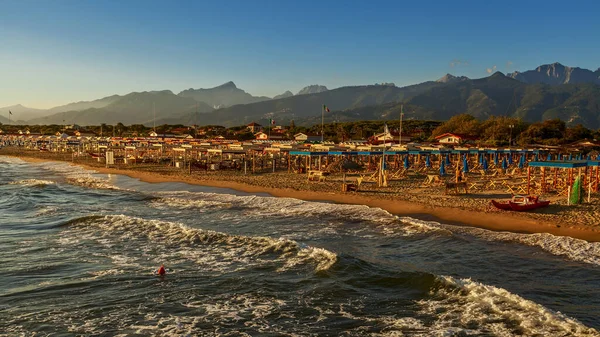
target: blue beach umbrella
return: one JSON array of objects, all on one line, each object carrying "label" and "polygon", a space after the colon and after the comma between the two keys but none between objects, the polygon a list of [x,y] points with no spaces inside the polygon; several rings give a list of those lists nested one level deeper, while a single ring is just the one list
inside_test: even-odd
[{"label": "blue beach umbrella", "polygon": [[578,160],[582,160],[582,154],[578,154],[577,159]]},{"label": "blue beach umbrella", "polygon": [[534,157],[535,159],[533,160],[538,161],[539,161],[539,154],[537,153],[536,152]]},{"label": "blue beach umbrella", "polygon": [[569,154],[569,156],[568,160],[571,161],[572,159],[572,154]]},{"label": "blue beach umbrella", "polygon": [[408,157],[408,155],[407,155],[404,160],[404,168],[407,169],[408,169],[410,165]]},{"label": "blue beach umbrella", "polygon": [[523,155],[521,155],[518,166],[519,169],[523,169],[524,168],[525,158]]},{"label": "blue beach umbrella", "polygon": [[596,160],[600,161],[600,154],[599,154],[596,159]]},{"label": "blue beach umbrella", "polygon": [[506,159],[507,158],[503,158],[502,163],[502,169],[506,170],[508,166]]},{"label": "blue beach umbrella", "polygon": [[464,173],[468,173],[469,171],[467,156],[465,154],[465,157],[463,159],[463,171]]},{"label": "blue beach umbrella", "polygon": [[443,161],[441,161],[440,164],[439,172],[440,176],[444,176],[446,174],[445,170],[445,166]]},{"label": "blue beach umbrella", "polygon": [[512,154],[509,154],[508,159],[508,164],[511,165],[513,164],[513,161]]},{"label": "blue beach umbrella", "polygon": [[590,161],[591,160],[591,156],[589,154],[586,156],[586,160]]},{"label": "blue beach umbrella", "polygon": [[549,153],[547,157],[547,161],[551,161],[552,159],[552,155]]},{"label": "blue beach umbrella", "polygon": [[445,160],[446,167],[447,166],[451,164],[450,160],[449,155],[446,155]]},{"label": "blue beach umbrella", "polygon": [[487,158],[483,158],[483,160],[482,167],[484,171],[487,171],[488,169],[488,163]]},{"label": "blue beach umbrella", "polygon": [[432,167],[431,166],[430,157],[428,156],[426,156],[425,162],[425,166],[428,168]]},{"label": "blue beach umbrella", "polygon": [[479,156],[478,154],[478,162],[481,166],[483,164],[484,156],[484,154],[480,154]]},{"label": "blue beach umbrella", "polygon": [[498,153],[495,153],[494,156],[494,163],[497,167],[499,163]]}]

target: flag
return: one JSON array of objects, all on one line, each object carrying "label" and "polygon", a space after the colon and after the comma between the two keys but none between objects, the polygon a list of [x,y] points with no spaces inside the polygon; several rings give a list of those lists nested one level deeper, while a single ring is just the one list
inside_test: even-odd
[{"label": "flag", "polygon": [[271,119],[269,119],[269,121],[271,125],[275,125],[275,120]]},{"label": "flag", "polygon": [[323,105],[323,107],[324,111],[329,112],[330,112],[330,109],[325,105]]},{"label": "flag", "polygon": [[9,115],[12,115],[12,113],[9,109]]}]

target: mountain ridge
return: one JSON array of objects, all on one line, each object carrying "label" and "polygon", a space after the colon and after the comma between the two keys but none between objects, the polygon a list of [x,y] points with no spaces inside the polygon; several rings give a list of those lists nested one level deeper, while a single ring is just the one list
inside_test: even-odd
[{"label": "mountain ridge", "polygon": [[570,84],[589,83],[600,84],[600,73],[577,67],[565,66],[558,62],[539,66],[534,70],[530,70],[523,72],[516,71],[506,75],[525,83],[533,84],[538,83],[542,83],[551,85]]}]

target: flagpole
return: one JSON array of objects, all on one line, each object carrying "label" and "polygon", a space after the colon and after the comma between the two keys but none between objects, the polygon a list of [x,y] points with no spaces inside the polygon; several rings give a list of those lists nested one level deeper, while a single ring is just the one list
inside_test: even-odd
[{"label": "flagpole", "polygon": [[321,138],[321,143],[325,142],[324,141],[324,117],[325,105],[323,105],[322,108],[322,125],[321,134],[322,134],[321,136],[322,140]]},{"label": "flagpole", "polygon": [[401,140],[402,132],[402,127],[403,109],[403,105],[401,105],[400,119],[399,136],[399,147],[401,147],[402,143],[402,138]]}]

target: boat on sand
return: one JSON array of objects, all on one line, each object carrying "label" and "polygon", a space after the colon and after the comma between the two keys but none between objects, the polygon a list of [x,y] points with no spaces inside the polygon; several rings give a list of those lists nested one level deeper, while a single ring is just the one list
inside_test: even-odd
[{"label": "boat on sand", "polygon": [[503,202],[499,201],[491,200],[491,203],[497,208],[501,210],[522,211],[528,211],[533,210],[539,208],[546,207],[550,204],[550,200],[539,200],[539,196],[530,196],[514,195],[511,200]]}]

